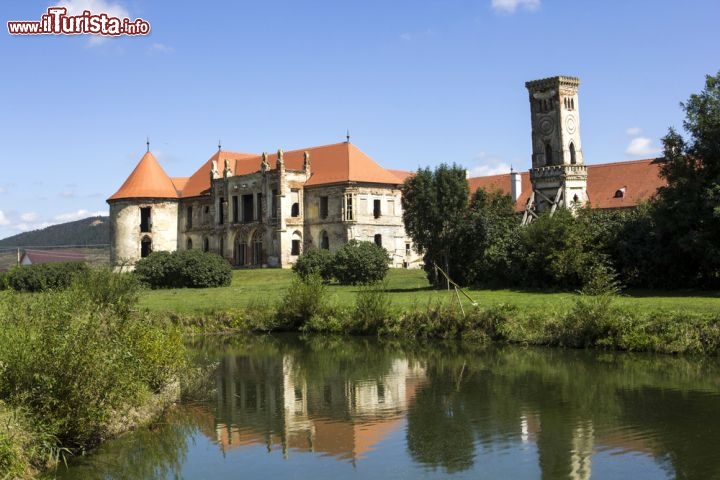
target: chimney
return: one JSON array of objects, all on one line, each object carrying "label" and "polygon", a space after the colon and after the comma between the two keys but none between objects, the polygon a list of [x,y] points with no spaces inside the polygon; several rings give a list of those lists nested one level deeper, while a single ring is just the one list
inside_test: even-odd
[{"label": "chimney", "polygon": [[510,176],[511,188],[511,194],[513,201],[517,201],[522,193],[522,185],[521,174],[515,171],[511,168]]}]

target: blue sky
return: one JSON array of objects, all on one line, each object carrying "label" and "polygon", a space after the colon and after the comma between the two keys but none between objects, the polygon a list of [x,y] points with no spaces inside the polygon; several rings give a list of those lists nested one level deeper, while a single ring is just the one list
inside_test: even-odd
[{"label": "blue sky", "polygon": [[589,164],[653,157],[659,153],[660,140],[669,126],[682,127],[683,113],[678,104],[703,88],[705,75],[720,71],[717,32],[720,4],[717,0],[379,0],[350,1],[298,0],[174,2],[153,0],[67,0],[54,2],[9,0],[0,5],[3,21],[39,20],[49,6],[66,5],[70,12],[86,10],[150,22],[152,32],[148,36],[118,37],[44,35],[28,36],[1,34],[0,51],[3,66],[0,78],[0,238],[51,224],[108,212],[105,200],[117,190],[144,153],[147,135],[154,153],[170,176],[188,176],[216,151],[219,138],[225,150],[256,152],[295,149],[343,141],[349,128],[352,142],[386,168],[408,169],[454,162],[478,175],[530,168],[530,120],[525,81],[561,74],[581,77],[580,110],[584,159]]}]

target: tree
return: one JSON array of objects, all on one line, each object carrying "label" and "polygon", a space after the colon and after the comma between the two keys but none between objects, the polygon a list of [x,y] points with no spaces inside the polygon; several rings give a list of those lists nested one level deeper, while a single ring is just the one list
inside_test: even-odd
[{"label": "tree", "polygon": [[668,185],[660,189],[654,207],[654,216],[657,227],[658,244],[662,249],[662,255],[657,258],[662,265],[667,283],[677,286],[693,286],[716,287],[720,284],[720,184],[720,72],[714,76],[706,76],[705,88],[701,93],[691,95],[686,103],[680,103],[686,114],[683,126],[688,135],[687,140],[672,128],[663,139],[665,162],[660,174],[667,180]]},{"label": "tree", "polygon": [[413,240],[419,252],[424,255],[425,267],[430,282],[439,286],[442,280],[435,272],[434,264],[441,266],[450,276],[455,275],[451,266],[451,257],[467,217],[469,193],[465,170],[456,165],[450,167],[443,163],[432,172],[429,168],[419,169],[417,173],[406,180],[402,188],[403,219],[406,231]]}]

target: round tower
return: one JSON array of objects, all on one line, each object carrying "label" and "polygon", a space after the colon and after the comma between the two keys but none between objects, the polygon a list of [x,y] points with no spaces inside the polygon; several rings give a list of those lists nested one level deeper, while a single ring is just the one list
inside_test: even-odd
[{"label": "round tower", "polygon": [[136,167],[117,192],[107,199],[110,209],[110,259],[113,266],[122,268],[134,266],[135,262],[155,251],[175,251],[177,247],[178,213],[179,194],[173,182],[148,149]]}]

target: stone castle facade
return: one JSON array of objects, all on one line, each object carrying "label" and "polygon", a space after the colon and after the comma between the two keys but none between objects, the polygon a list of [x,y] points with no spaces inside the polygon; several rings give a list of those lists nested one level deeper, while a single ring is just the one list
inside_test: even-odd
[{"label": "stone castle facade", "polygon": [[[163,250],[199,249],[216,252],[238,267],[290,267],[303,252],[316,248],[335,251],[351,239],[373,242],[389,251],[392,267],[418,267],[420,259],[405,231],[402,219],[401,184],[412,173],[386,169],[358,149],[348,138],[348,142],[272,154],[248,154],[219,150],[190,177],[169,178],[149,149],[120,189],[109,198],[111,230],[111,260],[114,265],[131,265],[152,251]],[[498,190],[511,195],[526,224],[542,213],[562,208],[574,209],[587,204],[595,208],[629,208],[650,198],[664,182],[659,176],[660,158],[585,166],[581,144],[578,89],[580,82],[576,77],[557,76],[525,83],[529,96],[532,133],[532,166],[529,171],[468,179],[470,189]]]}]

